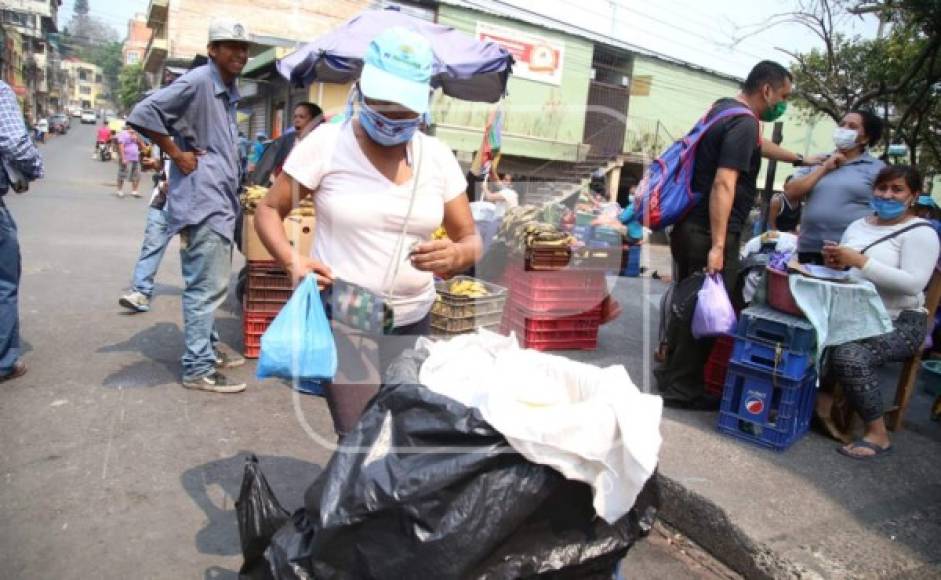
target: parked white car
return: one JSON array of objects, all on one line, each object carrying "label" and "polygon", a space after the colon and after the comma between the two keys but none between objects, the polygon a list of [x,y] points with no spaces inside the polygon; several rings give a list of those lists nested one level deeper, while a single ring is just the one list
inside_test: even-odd
[{"label": "parked white car", "polygon": [[95,111],[90,109],[82,110],[81,119],[81,124],[96,124],[97,118]]}]

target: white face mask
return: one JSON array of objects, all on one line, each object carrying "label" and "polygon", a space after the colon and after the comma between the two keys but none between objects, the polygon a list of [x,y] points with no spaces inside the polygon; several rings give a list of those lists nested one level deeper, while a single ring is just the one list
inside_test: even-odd
[{"label": "white face mask", "polygon": [[852,129],[838,127],[833,130],[833,140],[834,144],[838,150],[843,151],[853,149],[857,144],[858,132]]}]

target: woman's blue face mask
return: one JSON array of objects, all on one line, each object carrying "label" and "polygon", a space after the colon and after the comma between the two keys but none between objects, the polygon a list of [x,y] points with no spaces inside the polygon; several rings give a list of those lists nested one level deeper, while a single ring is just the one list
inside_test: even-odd
[{"label": "woman's blue face mask", "polygon": [[887,220],[892,220],[898,218],[906,211],[908,206],[904,203],[893,198],[885,198],[874,196],[871,201],[870,205],[880,219]]},{"label": "woman's blue face mask", "polygon": [[384,146],[391,146],[403,144],[408,142],[421,125],[423,117],[419,116],[414,118],[404,119],[392,119],[371,108],[360,93],[359,100],[360,107],[359,114],[360,124],[372,141]]}]

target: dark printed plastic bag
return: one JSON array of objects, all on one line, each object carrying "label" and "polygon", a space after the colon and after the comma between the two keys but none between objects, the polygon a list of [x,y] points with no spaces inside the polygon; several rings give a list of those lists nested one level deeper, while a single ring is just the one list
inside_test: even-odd
[{"label": "dark printed plastic bag", "polygon": [[244,561],[239,573],[240,580],[268,580],[272,577],[263,554],[277,530],[289,520],[289,514],[279,503],[260,469],[256,455],[251,455],[246,460],[243,478],[236,508],[240,538]]},{"label": "dark printed plastic bag", "polygon": [[539,578],[608,580],[633,543],[650,529],[657,504],[655,478],[650,479],[633,509],[612,526],[594,513],[590,486],[568,480],[551,468],[529,462],[510,447],[504,438],[483,420],[479,412],[417,384],[418,361],[408,353],[393,364],[386,376],[391,382],[376,396],[322,473],[305,494],[305,506],[276,534],[265,555],[277,580],[318,579],[353,579],[442,580]]},{"label": "dark printed plastic bag", "polygon": [[332,380],[337,370],[337,352],[331,327],[326,315],[314,275],[308,275],[301,283],[261,338],[261,350],[257,368],[257,378],[274,377],[292,379]]},{"label": "dark printed plastic bag", "polygon": [[734,333],[736,325],[736,317],[735,312],[727,293],[721,275],[716,273],[706,277],[702,287],[698,294],[696,306],[693,316],[691,330],[694,337],[698,339],[703,337],[716,336]]}]

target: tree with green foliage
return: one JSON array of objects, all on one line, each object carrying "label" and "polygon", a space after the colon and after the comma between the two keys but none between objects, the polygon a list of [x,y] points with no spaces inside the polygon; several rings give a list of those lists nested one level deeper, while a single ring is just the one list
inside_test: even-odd
[{"label": "tree with green foliage", "polygon": [[[778,49],[792,57],[798,106],[810,114],[823,114],[838,122],[846,112],[855,109],[871,109],[886,120],[885,143],[903,143],[908,146],[909,161],[930,173],[940,172],[941,88],[941,3],[937,0],[797,0],[797,10],[774,16],[757,31],[747,32],[749,37],[771,26],[786,23],[799,24],[813,32],[821,40],[821,46],[804,53]],[[847,36],[839,31],[850,18],[861,18],[865,13],[880,18],[880,34],[874,39]]]},{"label": "tree with green foliage", "polygon": [[125,66],[121,71],[119,75],[117,96],[121,107],[124,112],[128,112],[142,97],[147,85],[145,73],[142,66],[139,64]]},{"label": "tree with green foliage", "polygon": [[106,43],[98,44],[87,46],[79,51],[78,55],[81,60],[95,64],[102,68],[103,80],[108,87],[110,94],[114,95],[118,92],[119,84],[118,79],[123,65],[122,44],[118,42],[110,42]]}]

